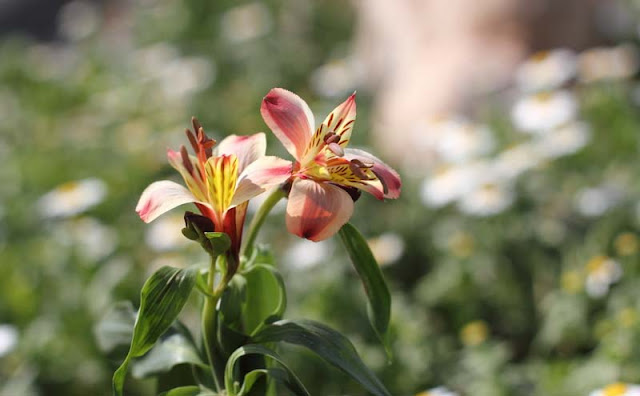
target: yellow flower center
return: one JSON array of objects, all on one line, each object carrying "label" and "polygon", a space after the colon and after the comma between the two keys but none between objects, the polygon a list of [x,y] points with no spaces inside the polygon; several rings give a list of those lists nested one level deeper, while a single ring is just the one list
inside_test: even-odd
[{"label": "yellow flower center", "polygon": [[535,94],[535,96],[534,97],[536,101],[542,103],[546,103],[550,101],[553,96],[550,92],[542,92]]},{"label": "yellow flower center", "polygon": [[587,264],[587,270],[589,273],[593,273],[598,271],[601,270],[604,264],[608,259],[608,257],[602,255],[598,255],[589,260]]},{"label": "yellow flower center", "polygon": [[69,182],[67,182],[63,184],[58,187],[58,191],[63,192],[69,192],[74,190],[78,188],[78,183],[73,181]]},{"label": "yellow flower center", "polygon": [[550,52],[548,51],[540,51],[532,55],[530,59],[534,62],[539,63],[549,58]]},{"label": "yellow flower center", "polygon": [[619,255],[626,256],[633,255],[637,253],[639,249],[639,243],[638,239],[636,235],[632,233],[621,233],[615,240],[614,244],[616,251]]},{"label": "yellow flower center", "polygon": [[614,383],[607,386],[603,389],[603,396],[620,396],[624,395],[627,391],[627,385],[623,383]]},{"label": "yellow flower center", "polygon": [[487,324],[484,321],[478,320],[469,323],[462,328],[460,335],[461,340],[465,345],[470,346],[474,346],[478,345],[482,343],[487,339],[489,331]]}]

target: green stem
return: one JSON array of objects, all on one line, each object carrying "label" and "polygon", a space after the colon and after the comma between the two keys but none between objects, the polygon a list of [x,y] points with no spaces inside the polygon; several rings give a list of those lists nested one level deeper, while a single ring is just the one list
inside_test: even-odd
[{"label": "green stem", "polygon": [[[214,365],[213,351],[214,345],[214,339],[217,331],[215,309],[220,295],[215,293],[211,296],[205,296],[205,301],[203,306],[202,319],[202,335],[207,356],[211,369],[216,392],[220,392],[221,389]],[[211,255],[211,260],[207,283],[210,290],[213,292],[214,288],[214,283],[216,268],[216,257]]]},{"label": "green stem", "polygon": [[259,230],[263,224],[268,214],[273,208],[286,194],[282,189],[278,188],[266,199],[253,217],[247,233],[245,241],[241,250],[241,256],[249,257],[252,253],[254,244]]}]

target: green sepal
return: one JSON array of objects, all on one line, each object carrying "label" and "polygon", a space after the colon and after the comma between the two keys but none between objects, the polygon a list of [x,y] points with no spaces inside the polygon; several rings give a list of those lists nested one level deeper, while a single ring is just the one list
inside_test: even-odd
[{"label": "green sepal", "polygon": [[226,252],[230,248],[231,244],[231,240],[229,236],[225,233],[221,232],[204,232],[204,234],[209,241],[211,246],[213,256],[217,256]]}]

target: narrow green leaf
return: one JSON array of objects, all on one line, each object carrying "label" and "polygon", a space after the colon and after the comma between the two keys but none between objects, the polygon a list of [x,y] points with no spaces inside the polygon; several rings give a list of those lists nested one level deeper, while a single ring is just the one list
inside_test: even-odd
[{"label": "narrow green leaf", "polygon": [[355,268],[361,279],[368,298],[368,314],[370,322],[378,337],[384,346],[388,356],[390,355],[390,351],[387,338],[387,332],[390,320],[391,302],[390,293],[381,270],[372,253],[365,239],[359,231],[351,224],[347,223],[340,229],[339,234]]},{"label": "narrow green leaf", "polygon": [[137,378],[142,378],[169,371],[175,366],[186,363],[206,368],[207,366],[202,360],[199,355],[196,346],[191,343],[189,339],[181,334],[173,334],[155,345],[147,355],[140,360],[135,362],[132,368],[132,375]]},{"label": "narrow green leaf", "polygon": [[322,324],[307,320],[282,320],[266,326],[250,340],[256,343],[283,342],[303,346],[314,352],[322,358],[347,373],[370,392],[377,396],[390,396],[390,394],[372,371],[365,366],[351,342],[340,333]]},{"label": "narrow green leaf", "polygon": [[[225,389],[233,396],[241,396],[245,395],[262,375],[267,375],[284,385],[296,395],[306,396],[310,395],[298,378],[286,365],[281,358],[276,352],[261,345],[248,344],[239,348],[230,356],[225,369]],[[270,368],[253,370],[246,375],[242,386],[235,380],[236,374],[236,363],[242,356],[254,354],[269,357],[280,365],[281,369]]]},{"label": "narrow green leaf", "polygon": [[258,331],[264,325],[275,321],[281,319],[286,307],[286,294],[284,282],[281,276],[277,270],[271,266],[263,264],[256,264],[243,274],[247,282],[246,293],[246,301],[244,310],[245,330],[246,334],[252,334]]},{"label": "narrow green leaf", "polygon": [[125,377],[131,359],[145,354],[155,343],[158,339],[171,325],[182,309],[188,298],[191,291],[195,285],[197,269],[192,267],[185,269],[179,269],[165,266],[156,271],[145,283],[141,292],[141,305],[135,324],[130,348],[126,358],[113,377],[113,391],[115,395],[122,395]]}]

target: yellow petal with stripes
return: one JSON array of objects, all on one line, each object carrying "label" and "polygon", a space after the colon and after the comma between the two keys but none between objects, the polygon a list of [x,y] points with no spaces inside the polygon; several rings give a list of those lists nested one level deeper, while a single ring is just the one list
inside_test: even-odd
[{"label": "yellow petal with stripes", "polygon": [[233,155],[224,155],[209,158],[205,166],[209,200],[217,214],[223,214],[230,206],[235,191],[238,174],[238,158]]}]

